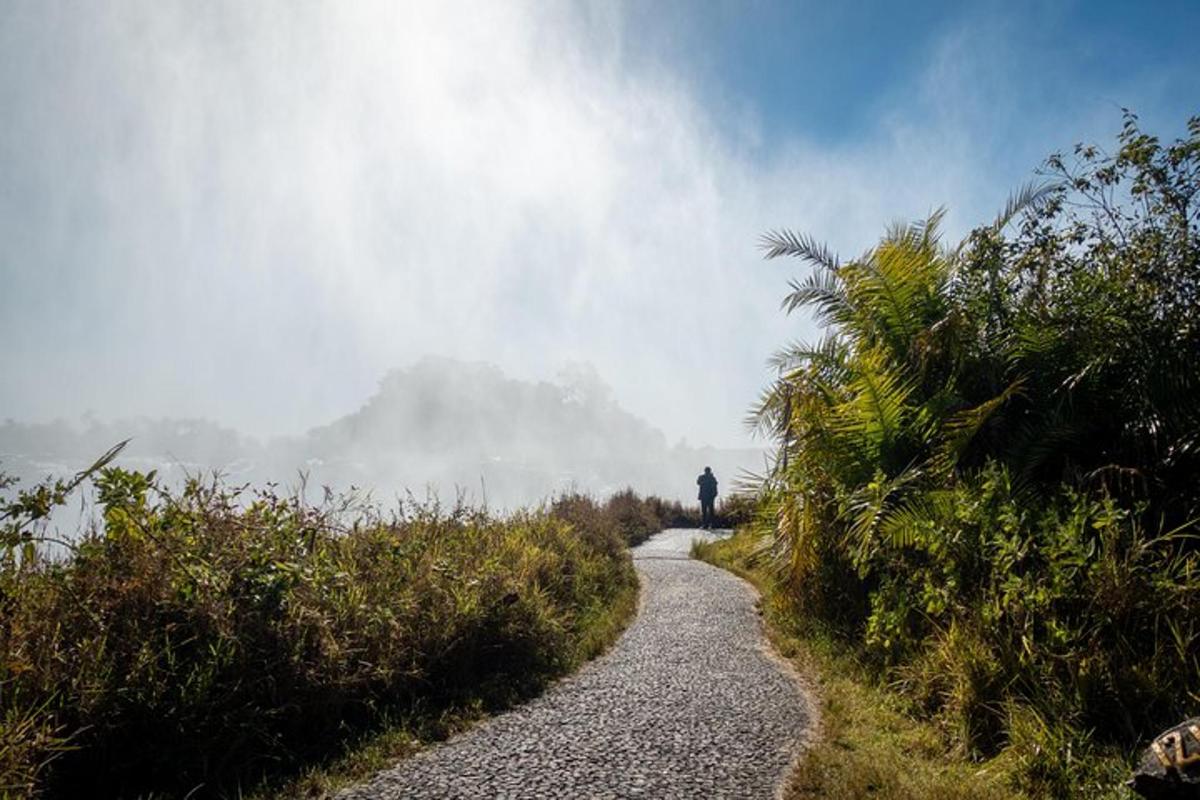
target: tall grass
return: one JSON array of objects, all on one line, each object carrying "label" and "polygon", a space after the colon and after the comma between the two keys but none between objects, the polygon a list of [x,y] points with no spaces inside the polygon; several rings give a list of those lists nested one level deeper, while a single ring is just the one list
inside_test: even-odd
[{"label": "tall grass", "polygon": [[[551,503],[551,514],[570,522],[579,528],[602,526],[615,531],[622,540],[631,547],[638,545],[655,533],[668,528],[698,528],[702,524],[699,506],[685,506],[676,500],[668,501],[656,496],[641,497],[631,488],[614,493],[602,502],[590,496],[578,493],[563,493]],[[752,496],[732,495],[717,505],[715,522],[722,527],[731,527],[749,522],[755,513],[755,501]]]},{"label": "tall grass", "polygon": [[637,585],[622,532],[594,506],[494,516],[468,508],[406,503],[388,515],[360,504],[332,501],[318,508],[276,493],[192,480],[177,493],[158,487],[152,476],[101,466],[94,476],[102,518],[64,558],[49,558],[31,545],[30,526],[70,485],[62,484],[24,492],[1,509],[7,537],[0,564],[0,793],[9,797],[140,796],[233,796],[265,777],[286,773],[390,715],[422,717],[462,703],[498,707],[528,694],[597,650],[596,627]]}]

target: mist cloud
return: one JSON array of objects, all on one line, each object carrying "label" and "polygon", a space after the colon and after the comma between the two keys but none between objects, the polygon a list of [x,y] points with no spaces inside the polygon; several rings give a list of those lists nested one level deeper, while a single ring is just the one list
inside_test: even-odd
[{"label": "mist cloud", "polygon": [[[728,496],[749,471],[761,473],[767,456],[763,451],[669,445],[663,433],[614,402],[612,390],[588,364],[569,365],[554,382],[514,380],[492,364],[426,357],[410,368],[390,371],[357,410],[298,435],[261,440],[203,419],[142,418],[43,423],[0,422],[0,468],[27,486],[51,476],[68,476],[84,469],[116,442],[127,442],[113,464],[155,474],[165,486],[178,488],[190,477],[207,481],[214,473],[236,486],[282,485],[319,503],[326,489],[338,494],[356,488],[387,504],[394,496],[432,497],[505,509],[542,504],[563,492],[578,491],[604,497],[628,487],[686,503],[695,499],[695,475],[703,465],[713,466]],[[77,526],[78,515],[65,512],[52,520],[66,539]]]},{"label": "mist cloud", "polygon": [[569,361],[592,362],[623,405],[675,438],[726,445],[743,442],[739,419],[764,379],[763,360],[783,340],[812,329],[775,311],[789,269],[761,265],[754,240],[768,226],[797,225],[852,253],[870,244],[884,223],[950,202],[958,231],[999,205],[1012,182],[989,181],[997,169],[976,150],[979,116],[954,104],[954,67],[969,57],[951,43],[932,63],[913,103],[899,97],[870,139],[835,148],[794,139],[765,159],[748,155],[756,120],[718,132],[696,86],[669,63],[626,64],[622,49],[632,36],[620,8],[524,3],[364,3],[15,3],[0,11],[0,104],[9,116],[0,130],[0,277],[3,281],[0,415],[32,420],[81,414],[207,417],[256,435],[300,432],[356,409],[387,371],[431,354],[494,362],[516,377],[544,380]]}]

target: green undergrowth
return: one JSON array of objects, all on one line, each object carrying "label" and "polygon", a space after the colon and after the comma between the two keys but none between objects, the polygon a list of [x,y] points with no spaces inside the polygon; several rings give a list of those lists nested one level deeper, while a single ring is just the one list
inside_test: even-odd
[{"label": "green undergrowth", "polygon": [[[1019,734],[993,757],[979,758],[939,720],[929,718],[894,681],[895,675],[871,666],[861,648],[802,618],[786,594],[777,588],[778,571],[773,568],[758,536],[745,527],[732,538],[710,544],[696,543],[693,555],[744,577],[758,588],[768,635],[777,651],[792,662],[811,683],[820,711],[819,734],[797,763],[788,782],[785,798],[796,800],[812,798],[879,798],[885,800],[1016,800],[1051,796],[1032,781],[1044,761],[1057,768],[1060,757],[1052,732],[1031,710],[1012,708],[1014,728]],[[1128,772],[1128,758],[1122,752],[1094,750],[1075,758],[1073,798],[1132,798],[1121,784]]]},{"label": "green undergrowth", "polygon": [[334,498],[315,508],[297,497],[197,480],[176,491],[157,484],[153,476],[98,464],[92,472],[101,519],[64,551],[48,556],[43,523],[51,507],[65,500],[75,481],[21,490],[0,506],[0,797],[161,797],[320,796],[476,719],[532,695],[612,642],[636,607],[637,583],[626,544],[644,533],[609,505],[576,496],[541,509],[498,516],[472,508],[406,503],[388,513],[350,498]]},{"label": "green undergrowth", "polygon": [[[346,787],[362,781],[431,744],[467,729],[488,715],[489,709],[477,702],[462,703],[434,714],[383,717],[378,725],[366,734],[349,739],[332,754],[294,774],[265,783],[248,796],[247,800],[271,800],[287,798],[325,799]],[[587,633],[580,641],[575,661],[577,665],[596,657],[613,644],[634,616],[638,606],[638,590],[636,584],[622,587],[614,602],[582,627]]]},{"label": "green undergrowth", "polygon": [[1008,758],[1015,784],[1034,797],[1091,798],[1113,794],[1119,764],[1166,729],[1200,712],[1200,375],[1193,356],[1200,347],[1200,116],[1188,119],[1185,137],[1167,143],[1145,132],[1129,113],[1113,147],[1078,145],[1070,155],[1051,155],[1036,183],[1018,192],[1000,214],[955,243],[943,239],[941,211],[922,221],[890,226],[871,249],[845,261],[809,236],[784,229],[763,235],[767,257],[796,257],[806,265],[782,305],[816,319],[822,338],[788,345],[772,359],[777,371],[749,420],[775,447],[758,492],[758,530],[771,554],[774,586],[787,599],[789,615],[833,634],[964,757],[991,765]]},{"label": "green undergrowth", "polygon": [[[676,500],[668,501],[656,496],[643,497],[628,488],[611,495],[603,503],[588,495],[577,493],[562,494],[551,503],[553,513],[578,525],[589,526],[599,524],[612,528],[631,547],[640,544],[656,532],[670,528],[698,528],[702,525],[699,505],[685,506]],[[753,496],[734,494],[721,500],[716,506],[716,527],[730,528],[753,520],[756,506]]]}]

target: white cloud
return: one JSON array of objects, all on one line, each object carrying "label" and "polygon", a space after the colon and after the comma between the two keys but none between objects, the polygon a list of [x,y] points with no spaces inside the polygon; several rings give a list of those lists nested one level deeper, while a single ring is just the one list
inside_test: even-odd
[{"label": "white cloud", "polygon": [[[356,407],[386,370],[431,353],[494,361],[516,376],[548,377],[564,362],[587,359],[615,386],[618,401],[675,435],[724,445],[739,440],[741,414],[765,378],[761,363],[773,348],[808,325],[780,317],[776,305],[792,266],[760,265],[754,241],[768,226],[795,225],[853,253],[870,244],[886,222],[952,202],[960,229],[993,196],[971,138],[975,132],[948,95],[924,118],[907,115],[901,97],[869,142],[838,150],[794,140],[764,164],[744,157],[742,144],[719,135],[694,89],[667,64],[630,71],[622,61],[623,27],[618,11],[588,15],[539,3],[191,3],[55,4],[48,1],[10,7],[0,29],[0,51],[8,53],[0,99],[15,115],[0,136],[0,164],[13,179],[0,192],[0,276],[3,280],[0,406],[16,417],[179,413],[209,416],[254,432],[298,431]],[[721,128],[759,136],[755,121]]]}]

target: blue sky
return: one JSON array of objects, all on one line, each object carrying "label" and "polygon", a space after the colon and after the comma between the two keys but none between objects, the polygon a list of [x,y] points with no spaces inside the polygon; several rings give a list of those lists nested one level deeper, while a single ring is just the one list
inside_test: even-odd
[{"label": "blue sky", "polygon": [[766,379],[765,358],[788,339],[816,334],[807,320],[780,316],[777,302],[798,265],[762,262],[755,244],[763,230],[790,225],[853,255],[870,245],[888,223],[948,206],[947,236],[959,236],[994,213],[1046,155],[1084,140],[1112,143],[1124,105],[1137,111],[1151,131],[1174,137],[1200,108],[1200,3],[877,3],[656,2],[346,3],[0,0],[0,281],[0,417],[23,419],[180,415],[209,417],[252,433],[298,432],[355,409],[387,370],[433,354],[490,361],[521,378],[551,378],[565,363],[593,363],[621,403],[678,438],[727,445],[746,441],[739,420]]},{"label": "blue sky", "polygon": [[[708,106],[750,107],[761,121],[766,151],[772,142],[798,135],[835,146],[875,135],[879,116],[906,96],[947,40],[962,39],[981,62],[992,58],[992,74],[984,74],[980,90],[986,92],[1014,84],[1021,90],[1018,107],[994,107],[995,120],[1007,128],[1014,111],[1039,116],[1066,108],[1089,109],[1098,103],[1135,104],[1146,113],[1174,111],[1182,103],[1200,100],[1200,49],[1195,38],[1200,26],[1200,3],[1190,0],[1142,3],[1101,0],[1094,2],[873,2],[821,3],[748,1],[699,3],[667,0],[660,3],[634,3],[630,12],[634,59],[661,59],[678,66],[701,91]],[[1136,87],[1153,91],[1137,95],[1126,90]]]}]

